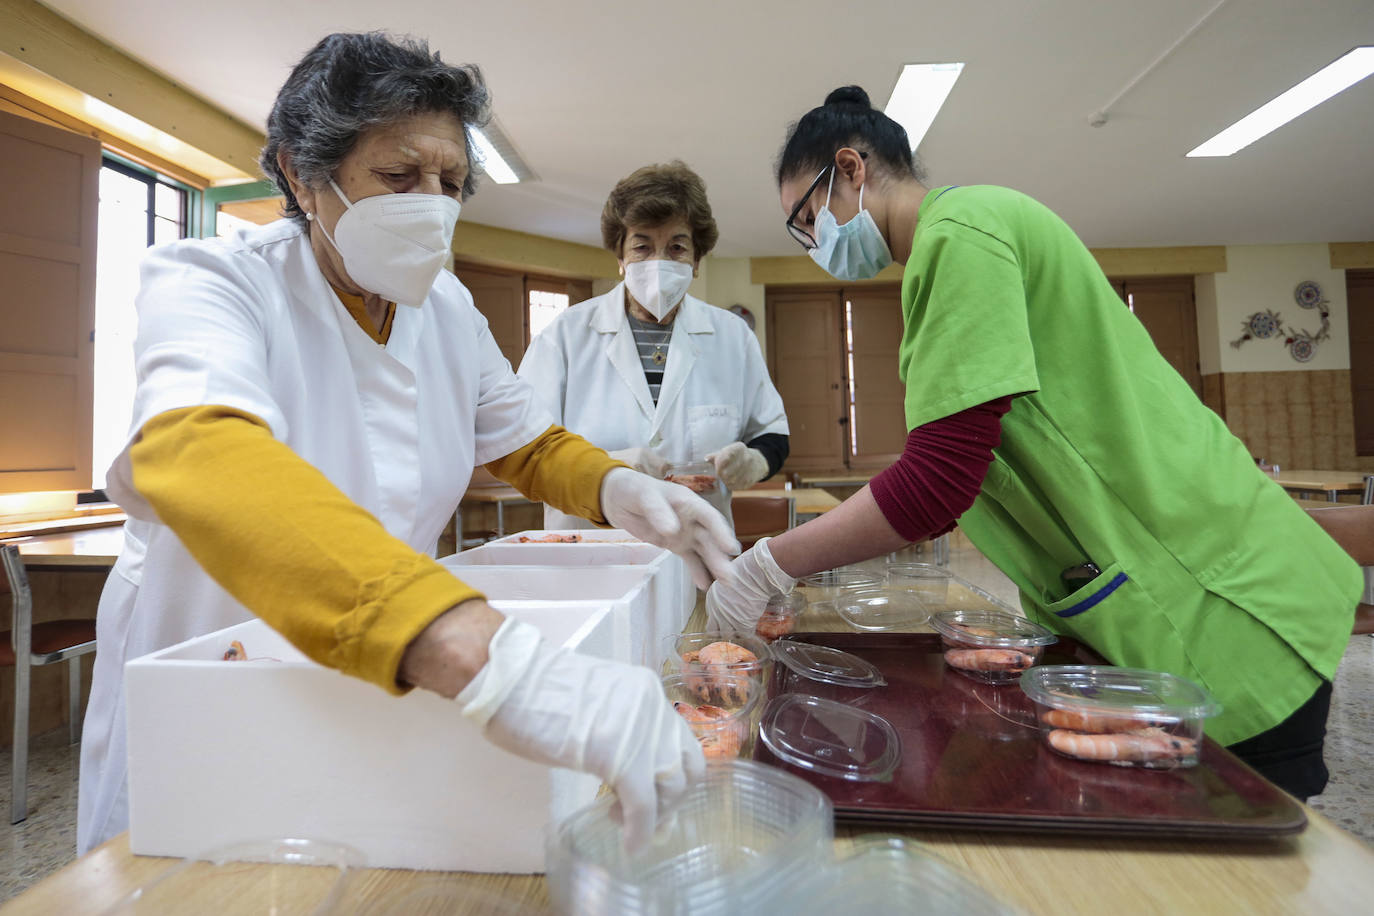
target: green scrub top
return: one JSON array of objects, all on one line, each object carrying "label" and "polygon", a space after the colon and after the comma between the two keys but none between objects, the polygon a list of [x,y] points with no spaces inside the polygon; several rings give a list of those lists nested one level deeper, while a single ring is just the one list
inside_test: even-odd
[{"label": "green scrub top", "polygon": [[[1282,722],[1333,676],[1349,637],[1363,582],[1361,570],[1279,486],[1259,470],[1243,444],[1160,355],[1143,326],[1122,302],[1085,246],[1061,219],[1033,199],[1003,187],[934,188],[922,203],[902,287],[905,330],[899,356],[908,429],[1003,396],[1017,395],[1002,424],[1002,438],[977,500],[958,522],[972,542],[1018,585],[1026,614],[1057,632],[1084,641],[1114,664],[1171,672],[1204,685],[1225,708],[1207,732],[1225,745],[1247,739]],[[1060,581],[1062,571],[1088,561],[1096,563],[1102,574],[1069,595]]]}]

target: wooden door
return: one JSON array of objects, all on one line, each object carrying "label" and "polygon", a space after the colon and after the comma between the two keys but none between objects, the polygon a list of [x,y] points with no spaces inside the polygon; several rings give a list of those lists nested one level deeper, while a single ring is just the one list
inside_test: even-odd
[{"label": "wooden door", "polygon": [[1374,455],[1374,270],[1351,270],[1346,272],[1350,352],[1350,367],[1356,453],[1361,456]]},{"label": "wooden door", "polygon": [[885,468],[901,455],[907,436],[905,417],[905,389],[898,376],[898,353],[904,330],[899,286],[850,287],[842,292],[848,311],[849,348],[852,355],[852,366],[847,367],[846,375],[851,381],[852,397],[849,432],[851,450],[849,464],[855,468]]},{"label": "wooden door", "polygon": [[790,451],[786,466],[790,470],[837,470],[845,467],[847,415],[843,402],[845,379],[842,358],[842,299],[838,290],[815,292],[768,292],[766,300],[769,360],[774,382],[783,400],[790,430]]},{"label": "wooden door", "polygon": [[47,490],[86,490],[92,479],[93,332],[101,146],[96,140],[0,111],[0,319],[0,493]]},{"label": "wooden door", "polygon": [[1198,397],[1202,398],[1202,384],[1198,348],[1197,325],[1193,277],[1162,277],[1121,280],[1118,290],[1134,313],[1144,326],[1162,355],[1193,388]]},{"label": "wooden door", "polygon": [[525,349],[527,312],[524,276],[519,274],[482,270],[460,264],[455,266],[455,273],[472,294],[476,307],[486,318],[492,334],[506,359],[514,366],[518,366]]}]

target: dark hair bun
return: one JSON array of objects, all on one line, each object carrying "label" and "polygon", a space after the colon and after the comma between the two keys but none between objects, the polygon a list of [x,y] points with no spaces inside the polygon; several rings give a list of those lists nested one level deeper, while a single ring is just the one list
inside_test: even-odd
[{"label": "dark hair bun", "polygon": [[824,102],[824,106],[841,105],[855,105],[867,109],[872,107],[868,94],[861,87],[853,85],[833,89],[827,96]]}]

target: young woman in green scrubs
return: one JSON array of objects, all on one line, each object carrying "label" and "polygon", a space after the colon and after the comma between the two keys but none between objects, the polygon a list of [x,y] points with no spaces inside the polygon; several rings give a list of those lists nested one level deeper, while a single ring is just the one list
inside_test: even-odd
[{"label": "young woman in green scrubs", "polygon": [[1018,585],[1025,613],[1058,633],[1084,641],[1114,664],[1172,672],[1207,687],[1225,709],[1207,730],[1278,784],[1302,798],[1321,792],[1327,778],[1321,755],[1331,680],[1347,643],[1362,583],[1360,569],[1283,490],[1258,470],[1246,448],[1165,361],[1073,231],[1047,208],[1019,192],[992,186],[926,188],[901,126],[872,108],[862,89],[846,86],[792,126],[776,175],[789,229],[819,264],[841,280],[866,279],[892,260],[906,264],[901,296],[905,324],[897,369],[906,387],[907,454],[837,510],[756,546],[734,561],[734,576],[713,586],[707,600],[711,621],[723,629],[752,628],[770,595],[790,589],[797,577],[887,553],[917,536],[935,535],[954,523]]}]

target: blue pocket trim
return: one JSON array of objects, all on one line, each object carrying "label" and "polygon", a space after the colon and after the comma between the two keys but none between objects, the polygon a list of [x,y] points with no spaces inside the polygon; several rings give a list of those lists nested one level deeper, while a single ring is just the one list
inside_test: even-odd
[{"label": "blue pocket trim", "polygon": [[1065,610],[1054,612],[1059,618],[1068,618],[1084,612],[1095,606],[1106,598],[1129,579],[1126,573],[1120,572],[1103,588],[1091,596]]}]

